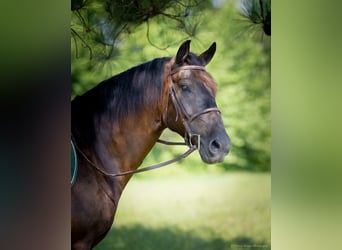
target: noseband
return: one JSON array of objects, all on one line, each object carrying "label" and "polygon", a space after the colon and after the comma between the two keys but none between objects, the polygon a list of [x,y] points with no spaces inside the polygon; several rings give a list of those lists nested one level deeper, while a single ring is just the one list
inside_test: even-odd
[{"label": "noseband", "polygon": [[[185,65],[187,66],[182,66],[175,69],[171,71],[168,77],[169,81],[169,95],[175,108],[176,112],[176,122],[179,114],[185,130],[185,134],[184,138],[186,143],[189,147],[196,147],[199,151],[200,147],[200,135],[193,133],[190,124],[195,120],[202,115],[211,112],[221,112],[217,107],[213,107],[202,110],[193,114],[189,114],[185,108],[181,100],[177,97],[176,93],[172,79],[172,75],[182,70],[198,70],[206,72],[205,68],[203,66],[191,65]],[[191,141],[193,137],[197,138],[197,145],[193,145]],[[164,117],[164,122],[168,119]],[[166,117],[168,112],[166,109]],[[163,143],[163,141],[159,140],[158,141]]]}]

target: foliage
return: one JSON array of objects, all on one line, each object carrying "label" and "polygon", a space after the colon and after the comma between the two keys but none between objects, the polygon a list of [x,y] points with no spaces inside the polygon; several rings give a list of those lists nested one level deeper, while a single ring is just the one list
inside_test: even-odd
[{"label": "foliage", "polygon": [[88,57],[92,59],[99,60],[109,59],[117,52],[117,48],[122,41],[126,39],[128,35],[134,32],[138,26],[144,23],[147,25],[147,38],[149,38],[149,26],[150,20],[158,16],[168,23],[173,22],[181,30],[187,32],[189,36],[193,35],[189,26],[188,20],[195,16],[197,12],[207,6],[208,0],[160,0],[156,1],[150,0],[107,0],[103,1],[97,0],[72,0],[71,5],[72,14],[71,25],[71,33],[75,48],[74,52],[77,57],[82,57],[87,55],[80,52],[82,46],[87,49]]},{"label": "foliage", "polygon": [[250,28],[254,29],[255,24],[256,25],[260,25],[264,33],[269,36],[271,35],[271,0],[241,0],[241,8],[240,6],[242,16],[251,23]]},{"label": "foliage", "polygon": [[[245,29],[236,5],[232,2],[214,1],[222,3],[205,9],[191,19],[186,20],[193,29],[195,35],[192,39],[191,52],[200,53],[207,49],[215,40],[217,44],[217,51],[211,63],[206,67],[218,84],[219,88],[217,96],[217,102],[222,114],[227,131],[231,138],[232,146],[231,151],[224,163],[214,166],[209,166],[201,162],[197,152],[175,166],[180,166],[184,164],[197,167],[186,168],[192,171],[232,169],[241,169],[259,171],[270,171],[270,140],[271,136],[270,121],[270,96],[271,92],[270,73],[270,37],[266,36],[262,39],[254,36]],[[149,23],[149,39],[145,39],[146,31],[146,25],[136,26],[135,31],[115,47],[116,51],[110,59],[101,63],[90,60],[86,57],[78,59],[74,56],[76,48],[72,42],[72,97],[83,93],[104,79],[123,71],[131,67],[157,57],[174,56],[181,42],[189,37],[188,33],[183,30],[178,30],[178,25],[172,22],[166,22],[162,16],[156,16]],[[185,151],[184,148],[156,146],[145,160],[144,165],[154,164],[171,158]],[[167,131],[162,137],[169,139],[177,140],[174,134]],[[163,47],[162,50],[150,45],[151,41],[159,47]],[[165,171],[166,174],[175,170],[171,168]],[[87,55],[87,49],[79,51]]]},{"label": "foliage", "polygon": [[235,249],[270,249],[270,230],[271,186],[269,173],[231,173],[218,175],[207,174],[203,175],[194,175],[187,177],[178,177],[138,179],[133,178],[127,186],[120,201],[115,221],[112,228],[107,236],[95,249],[127,249],[131,250],[140,249],[157,250],[162,249],[206,249],[210,250]]}]

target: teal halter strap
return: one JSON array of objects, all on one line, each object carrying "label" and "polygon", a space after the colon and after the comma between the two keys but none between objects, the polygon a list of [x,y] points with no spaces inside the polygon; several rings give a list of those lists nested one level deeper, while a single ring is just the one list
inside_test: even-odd
[{"label": "teal halter strap", "polygon": [[76,179],[77,175],[77,170],[78,166],[77,161],[77,157],[75,147],[73,142],[71,139],[71,186],[73,185]]}]

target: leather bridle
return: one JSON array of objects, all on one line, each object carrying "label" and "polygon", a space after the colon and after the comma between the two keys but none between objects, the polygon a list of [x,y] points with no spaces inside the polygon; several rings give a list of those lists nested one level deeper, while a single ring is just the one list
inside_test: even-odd
[{"label": "leather bridle", "polygon": [[[206,71],[203,66],[191,65],[185,65],[170,71],[168,78],[168,93],[168,97],[170,97],[175,109],[176,113],[176,122],[179,115],[185,129],[185,133],[184,138],[185,142],[170,142],[159,139],[156,141],[167,145],[187,145],[189,148],[185,153],[165,162],[139,169],[118,173],[108,173],[100,168],[89,159],[77,145],[72,135],[72,140],[76,148],[87,162],[89,163],[97,170],[105,176],[114,177],[128,175],[147,171],[165,166],[175,162],[182,159],[186,157],[196,150],[200,150],[200,135],[193,133],[190,124],[199,117],[204,114],[211,112],[220,112],[220,110],[216,107],[207,108],[201,111],[197,112],[193,114],[189,114],[185,108],[181,100],[177,97],[176,93],[172,79],[172,75],[176,73],[181,70],[197,70]],[[167,118],[169,101],[167,100],[166,106],[166,110],[163,116],[164,122],[167,126]],[[192,138],[197,138],[196,144],[192,144]]]},{"label": "leather bridle", "polygon": [[[195,70],[206,71],[203,66],[191,65],[186,65],[177,68],[171,71],[168,77],[169,79],[169,95],[171,99],[176,112],[176,121],[178,118],[178,114],[180,117],[182,122],[185,129],[185,136],[184,134],[185,143],[190,147],[194,146],[192,143],[192,138],[197,136],[197,145],[195,145],[199,151],[200,148],[200,135],[193,133],[190,124],[199,117],[204,114],[211,112],[220,112],[220,110],[216,107],[207,108],[193,114],[189,114],[185,108],[181,100],[177,97],[176,93],[172,79],[172,75],[182,70]],[[167,116],[168,111],[164,112]],[[165,122],[167,118],[164,118]]]}]

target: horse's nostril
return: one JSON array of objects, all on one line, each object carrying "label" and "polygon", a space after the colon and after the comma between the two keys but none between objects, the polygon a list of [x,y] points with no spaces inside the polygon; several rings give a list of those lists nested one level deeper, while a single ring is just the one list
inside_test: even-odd
[{"label": "horse's nostril", "polygon": [[209,149],[211,153],[216,153],[220,150],[221,146],[221,144],[215,139],[211,141],[209,145]]}]

